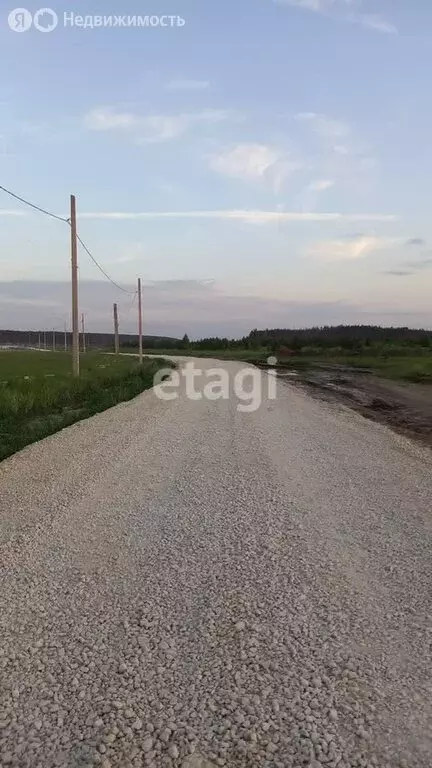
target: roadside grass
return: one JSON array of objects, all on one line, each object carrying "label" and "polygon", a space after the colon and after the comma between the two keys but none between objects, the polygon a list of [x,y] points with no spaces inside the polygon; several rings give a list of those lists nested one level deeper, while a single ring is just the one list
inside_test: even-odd
[{"label": "roadside grass", "polygon": [[419,356],[369,357],[365,355],[358,360],[355,358],[345,358],[345,364],[355,367],[361,367],[370,368],[383,377],[396,380],[402,380],[420,383],[432,383],[432,355],[428,356]]},{"label": "roadside grass", "polygon": [[[371,355],[364,351],[352,353],[342,353],[336,354],[331,351],[317,351],[309,355],[306,350],[302,353],[296,354],[290,357],[282,357],[267,348],[253,349],[223,349],[219,350],[171,349],[155,349],[145,350],[144,355],[159,355],[188,356],[200,358],[211,358],[225,360],[238,360],[248,362],[262,362],[267,361],[268,357],[278,357],[279,361],[284,367],[305,369],[316,364],[340,365],[355,368],[365,368],[370,369],[376,374],[390,379],[422,383],[432,383],[432,351],[427,350],[421,354],[416,354],[416,350],[408,348],[404,354],[393,353],[390,347],[385,354],[378,353]],[[123,348],[122,352],[135,353],[134,349]]]},{"label": "roadside grass", "polygon": [[[264,360],[274,354],[266,349],[250,350],[252,349],[231,349],[209,350],[181,349],[145,349],[143,355],[184,356],[200,358],[209,358],[225,360],[245,360],[243,361]],[[138,354],[138,350],[133,348],[128,348],[122,347],[121,352],[125,354]]]},{"label": "roadside grass", "polygon": [[121,402],[129,400],[153,385],[153,377],[157,370],[168,365],[164,360],[146,359],[141,368],[135,359],[104,354],[90,353],[81,356],[81,374],[78,380],[71,376],[71,354],[60,352],[56,353],[23,351],[0,351],[0,461],[26,446],[80,420],[107,409]]},{"label": "roadside grass", "polygon": [[320,365],[337,365],[370,370],[375,374],[387,379],[417,383],[432,383],[432,356],[399,356],[379,357],[360,354],[354,355],[327,355],[323,354],[310,356],[296,355],[282,361],[283,367],[305,369]]},{"label": "roadside grass", "polygon": [[[161,355],[188,356],[200,358],[211,358],[223,360],[236,360],[248,362],[265,362],[270,356],[279,358],[279,363],[288,368],[304,369],[323,364],[347,366],[353,368],[363,368],[372,370],[375,374],[390,379],[418,383],[432,383],[432,350],[427,349],[420,353],[414,348],[407,347],[402,355],[399,351],[393,352],[390,346],[371,354],[366,350],[350,353],[336,353],[331,350],[316,350],[312,355],[308,353],[307,348],[302,352],[289,357],[282,357],[266,348],[260,348],[255,350],[245,349],[200,350],[190,349],[165,349],[159,350],[155,349],[145,350],[144,355]],[[134,349],[123,348],[122,352],[134,353]]]}]

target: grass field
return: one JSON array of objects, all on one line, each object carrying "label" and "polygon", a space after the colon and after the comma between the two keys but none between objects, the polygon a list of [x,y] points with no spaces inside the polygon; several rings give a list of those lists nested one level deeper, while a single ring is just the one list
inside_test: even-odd
[{"label": "grass field", "polygon": [[382,357],[363,355],[339,355],[331,356],[323,354],[311,356],[294,356],[285,362],[286,366],[291,368],[306,368],[321,364],[347,366],[353,368],[362,368],[372,370],[375,374],[388,379],[418,383],[432,383],[432,354],[428,356],[396,356]]},{"label": "grass field", "polygon": [[[303,368],[322,363],[372,369],[378,375],[389,379],[425,383],[432,383],[432,350],[425,351],[421,354],[417,353],[415,349],[408,349],[406,354],[393,354],[390,348],[386,354],[368,354],[366,350],[362,352],[349,354],[350,353],[335,354],[324,350],[313,355],[305,354],[300,354],[287,358],[283,361],[288,367]],[[146,350],[144,354],[155,354],[212,358],[224,360],[265,361],[270,356],[276,356],[278,354],[262,348],[257,350],[245,349],[229,349],[201,351],[192,349],[186,350]],[[122,349],[123,352],[133,352],[133,350]]]},{"label": "grass field", "polygon": [[[261,349],[257,350],[245,349],[198,350],[192,349],[149,349],[144,351],[144,355],[183,356],[220,359],[221,360],[258,360],[265,359],[273,353]],[[122,348],[121,353],[137,354],[139,351],[132,348]]]},{"label": "grass field", "polygon": [[[432,350],[417,354],[412,350],[408,350],[409,354],[392,354],[391,350],[386,354],[369,354],[365,351],[351,354],[335,354],[324,350],[313,355],[305,354],[299,354],[285,359],[281,358],[281,362],[289,368],[307,368],[316,364],[343,365],[355,368],[368,368],[378,375],[388,379],[421,383],[432,383]],[[154,355],[174,355],[196,357],[210,357],[219,360],[242,360],[250,362],[267,360],[270,356],[277,356],[276,352],[271,352],[267,349],[224,349],[207,351],[191,349],[164,349],[160,350],[148,349],[143,354]],[[132,353],[133,350],[124,349],[121,351]]]},{"label": "grass field", "polygon": [[67,353],[16,351],[0,351],[0,461],[27,445],[71,424],[134,397],[144,390],[152,386],[154,373],[166,362],[147,359],[141,368],[136,359],[96,353],[90,353],[81,356],[81,374],[79,379],[74,379],[71,374],[71,356]]}]

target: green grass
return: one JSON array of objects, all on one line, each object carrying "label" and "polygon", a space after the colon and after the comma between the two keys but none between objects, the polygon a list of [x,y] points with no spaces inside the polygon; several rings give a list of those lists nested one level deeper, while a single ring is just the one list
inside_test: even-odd
[{"label": "green grass", "polygon": [[383,377],[396,380],[404,380],[414,382],[432,383],[432,355],[427,357],[423,356],[397,356],[385,358],[365,356],[358,358],[345,358],[346,364],[355,366],[370,368]]},{"label": "green grass", "polygon": [[421,383],[432,383],[432,356],[391,356],[387,357],[369,356],[365,354],[351,355],[327,355],[323,353],[310,356],[304,355],[293,356],[284,362],[288,368],[309,368],[316,364],[331,364],[347,366],[354,368],[361,368],[370,369],[376,374],[388,379]]},{"label": "green grass", "polygon": [[[310,355],[306,353],[300,353],[289,358],[285,358],[284,363],[289,367],[304,369],[320,363],[343,365],[351,367],[366,368],[373,370],[376,374],[389,379],[422,383],[432,383],[432,351],[428,350],[420,354],[415,350],[408,349],[405,354],[392,353],[391,348],[387,354],[370,354],[366,351],[354,354],[344,353],[336,354],[324,350]],[[225,360],[264,361],[270,356],[277,356],[277,354],[263,348],[255,350],[248,349],[220,350],[146,350],[145,354],[173,355],[221,359]]]},{"label": "green grass", "polygon": [[166,362],[157,360],[145,360],[141,368],[136,359],[103,354],[91,353],[81,356],[81,374],[79,380],[71,376],[71,355],[63,352],[0,351],[0,461],[27,445],[75,422],[109,408],[122,401],[130,400],[144,390],[152,386],[154,373]]},{"label": "green grass", "polygon": [[[416,348],[408,348],[401,353],[388,347],[377,351],[372,355],[366,349],[357,353],[336,353],[331,350],[316,351],[312,354],[308,354],[307,348],[303,352],[282,360],[287,367],[306,369],[316,364],[324,363],[371,369],[374,373],[388,379],[421,383],[432,383],[432,350],[426,349],[419,353]],[[220,359],[224,360],[265,361],[268,357],[278,355],[265,348],[254,350],[248,349],[196,350],[192,349],[182,350],[146,350],[144,354],[173,355]],[[133,349],[125,349],[121,351],[133,353]]]},{"label": "green grass", "polygon": [[[187,356],[201,358],[209,358],[225,360],[257,360],[264,359],[273,354],[267,350],[259,349],[257,350],[243,349],[200,350],[190,349],[148,349],[144,351],[144,355],[183,356]],[[122,348],[121,353],[138,354],[138,351],[133,348]]]},{"label": "green grass", "polygon": [[[432,350],[427,348],[419,351],[417,347],[410,347],[394,349],[390,346],[383,345],[372,352],[368,349],[351,353],[340,351],[320,349],[309,352],[307,348],[291,357],[279,358],[282,363],[290,368],[305,369],[312,367],[316,364],[332,364],[371,369],[374,373],[388,379],[421,383],[432,383]],[[278,352],[272,352],[267,348],[260,348],[255,350],[247,349],[237,349],[205,350],[186,349],[175,350],[165,349],[157,350],[153,349],[145,350],[144,354],[184,356],[255,362],[266,361],[269,356],[278,356]],[[123,348],[122,352],[136,353],[134,349]]]}]

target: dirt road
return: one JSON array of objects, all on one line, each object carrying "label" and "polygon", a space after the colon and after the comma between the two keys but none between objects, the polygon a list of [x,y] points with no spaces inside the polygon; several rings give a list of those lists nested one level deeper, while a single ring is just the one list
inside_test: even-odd
[{"label": "dirt road", "polygon": [[[255,413],[238,413],[236,399],[215,402],[178,399],[163,403],[150,392],[31,447],[0,465],[0,635],[0,766],[23,768],[81,767],[126,768],[143,766],[309,768],[429,768],[432,762],[431,671],[430,633],[431,595],[432,461],[428,452],[383,427],[282,384],[276,401],[265,401]],[[235,363],[222,363],[232,377],[240,367]],[[196,364],[209,368],[215,362],[199,360]]]}]

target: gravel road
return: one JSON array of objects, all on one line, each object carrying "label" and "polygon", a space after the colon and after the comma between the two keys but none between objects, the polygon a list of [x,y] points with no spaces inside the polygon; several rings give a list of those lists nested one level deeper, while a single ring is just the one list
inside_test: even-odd
[{"label": "gravel road", "polygon": [[[276,401],[265,401],[256,413],[238,413],[236,401],[190,401],[184,395],[165,403],[150,392],[30,447],[0,465],[0,633],[0,768],[138,768],[142,766],[307,768],[430,768],[432,761],[431,599],[432,455],[384,428],[336,405],[315,402],[304,393],[281,382]],[[237,363],[222,363],[231,376],[240,368]],[[205,369],[215,361],[198,361]]]}]

